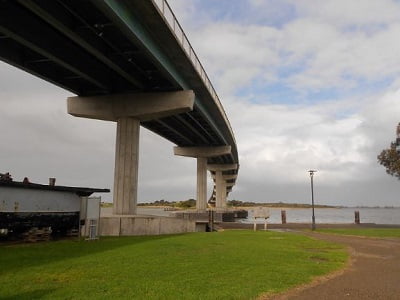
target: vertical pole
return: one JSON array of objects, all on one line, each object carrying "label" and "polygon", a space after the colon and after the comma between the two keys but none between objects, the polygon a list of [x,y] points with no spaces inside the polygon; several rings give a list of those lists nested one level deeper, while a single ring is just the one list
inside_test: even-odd
[{"label": "vertical pole", "polygon": [[315,219],[314,202],[313,184],[313,172],[310,173],[311,179],[311,186],[312,202],[312,230],[314,231],[316,228]]},{"label": "vertical pole", "polygon": [[282,224],[286,224],[286,210],[281,210],[281,218]]},{"label": "vertical pole", "polygon": [[360,224],[360,215],[359,211],[355,211],[355,224]]},{"label": "vertical pole", "polygon": [[214,231],[214,213],[213,209],[210,209],[208,212],[209,219],[208,223],[209,231],[212,232]]},{"label": "vertical pole", "polygon": [[[80,213],[79,222],[80,226],[79,227],[80,233],[79,237],[86,236],[87,234],[88,223],[87,220],[87,205],[88,197],[80,197]],[[84,230],[83,233],[80,231]],[[83,226],[80,224],[84,224]]]}]

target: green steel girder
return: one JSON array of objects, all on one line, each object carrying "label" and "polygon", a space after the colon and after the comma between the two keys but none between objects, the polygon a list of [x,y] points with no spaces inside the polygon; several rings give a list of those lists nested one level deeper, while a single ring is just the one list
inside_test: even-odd
[{"label": "green steel girder", "polygon": [[[181,88],[185,90],[192,89],[179,72],[164,52],[162,51],[160,46],[156,43],[143,25],[138,20],[137,16],[135,16],[133,12],[125,3],[125,1],[117,0],[107,0],[101,1],[93,0],[94,4],[107,15],[114,15],[114,21],[118,23],[122,22],[125,27],[129,28],[130,32],[127,32],[135,41],[141,43],[143,48],[148,51],[177,84]],[[201,101],[196,97],[195,102],[195,106],[199,111],[207,120],[213,128],[214,131],[217,132],[223,144],[230,144],[205,108]]]}]

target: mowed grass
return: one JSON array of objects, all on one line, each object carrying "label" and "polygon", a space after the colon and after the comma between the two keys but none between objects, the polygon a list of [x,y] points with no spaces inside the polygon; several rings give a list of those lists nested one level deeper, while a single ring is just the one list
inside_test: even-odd
[{"label": "mowed grass", "polygon": [[360,236],[371,237],[380,237],[382,238],[387,237],[391,237],[400,238],[400,228],[362,228],[358,229],[318,229],[318,232],[322,232],[335,234],[348,235]]},{"label": "mowed grass", "polygon": [[209,233],[198,233],[178,235],[143,237],[104,238],[94,242],[68,240],[33,244],[0,245],[0,299],[32,299],[36,298],[53,299],[237,299],[253,299],[262,294],[281,292],[299,284],[310,281],[314,277],[342,267],[347,259],[347,254],[342,246],[316,240],[300,235],[285,233],[240,230]]}]

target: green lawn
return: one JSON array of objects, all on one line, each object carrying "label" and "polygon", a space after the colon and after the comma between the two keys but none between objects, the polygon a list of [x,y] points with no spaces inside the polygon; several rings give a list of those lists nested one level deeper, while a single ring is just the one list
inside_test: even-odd
[{"label": "green lawn", "polygon": [[342,267],[347,259],[347,255],[343,247],[294,234],[260,231],[256,232],[245,230],[149,237],[104,238],[94,242],[62,241],[32,244],[4,245],[0,246],[0,299],[31,299],[35,298],[60,299],[110,299],[196,299],[252,299],[264,293],[280,292],[302,283],[310,281],[314,277]]},{"label": "green lawn", "polygon": [[318,232],[332,233],[334,234],[351,235],[359,236],[374,237],[399,237],[400,239],[400,228],[361,228],[359,229],[318,229]]}]

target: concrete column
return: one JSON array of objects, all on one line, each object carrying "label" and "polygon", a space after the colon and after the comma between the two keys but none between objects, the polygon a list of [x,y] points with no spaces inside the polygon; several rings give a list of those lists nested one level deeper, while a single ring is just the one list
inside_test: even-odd
[{"label": "concrete column", "polygon": [[224,180],[222,175],[222,171],[216,171],[216,202],[215,207],[218,209],[223,208],[223,194],[226,193],[224,186],[225,186],[225,180]]},{"label": "concrete column", "polygon": [[140,126],[140,122],[138,119],[129,117],[122,117],[117,120],[116,150],[115,157],[114,190],[114,199],[113,214],[126,215],[131,215],[136,214],[137,195],[138,175],[139,138]]},{"label": "concrete column", "polygon": [[226,208],[227,206],[227,187],[226,182],[227,181],[223,180],[222,189],[222,208]]},{"label": "concrete column", "polygon": [[174,154],[176,155],[197,158],[197,195],[196,208],[199,210],[205,210],[207,207],[207,169],[209,165],[207,165],[207,158],[217,157],[231,153],[231,146],[226,145],[224,146],[218,146],[208,147],[210,146],[202,147],[174,147]]},{"label": "concrete column", "polygon": [[207,207],[207,158],[202,157],[198,157],[200,158],[197,158],[197,197],[196,206],[197,210],[205,210]]}]

